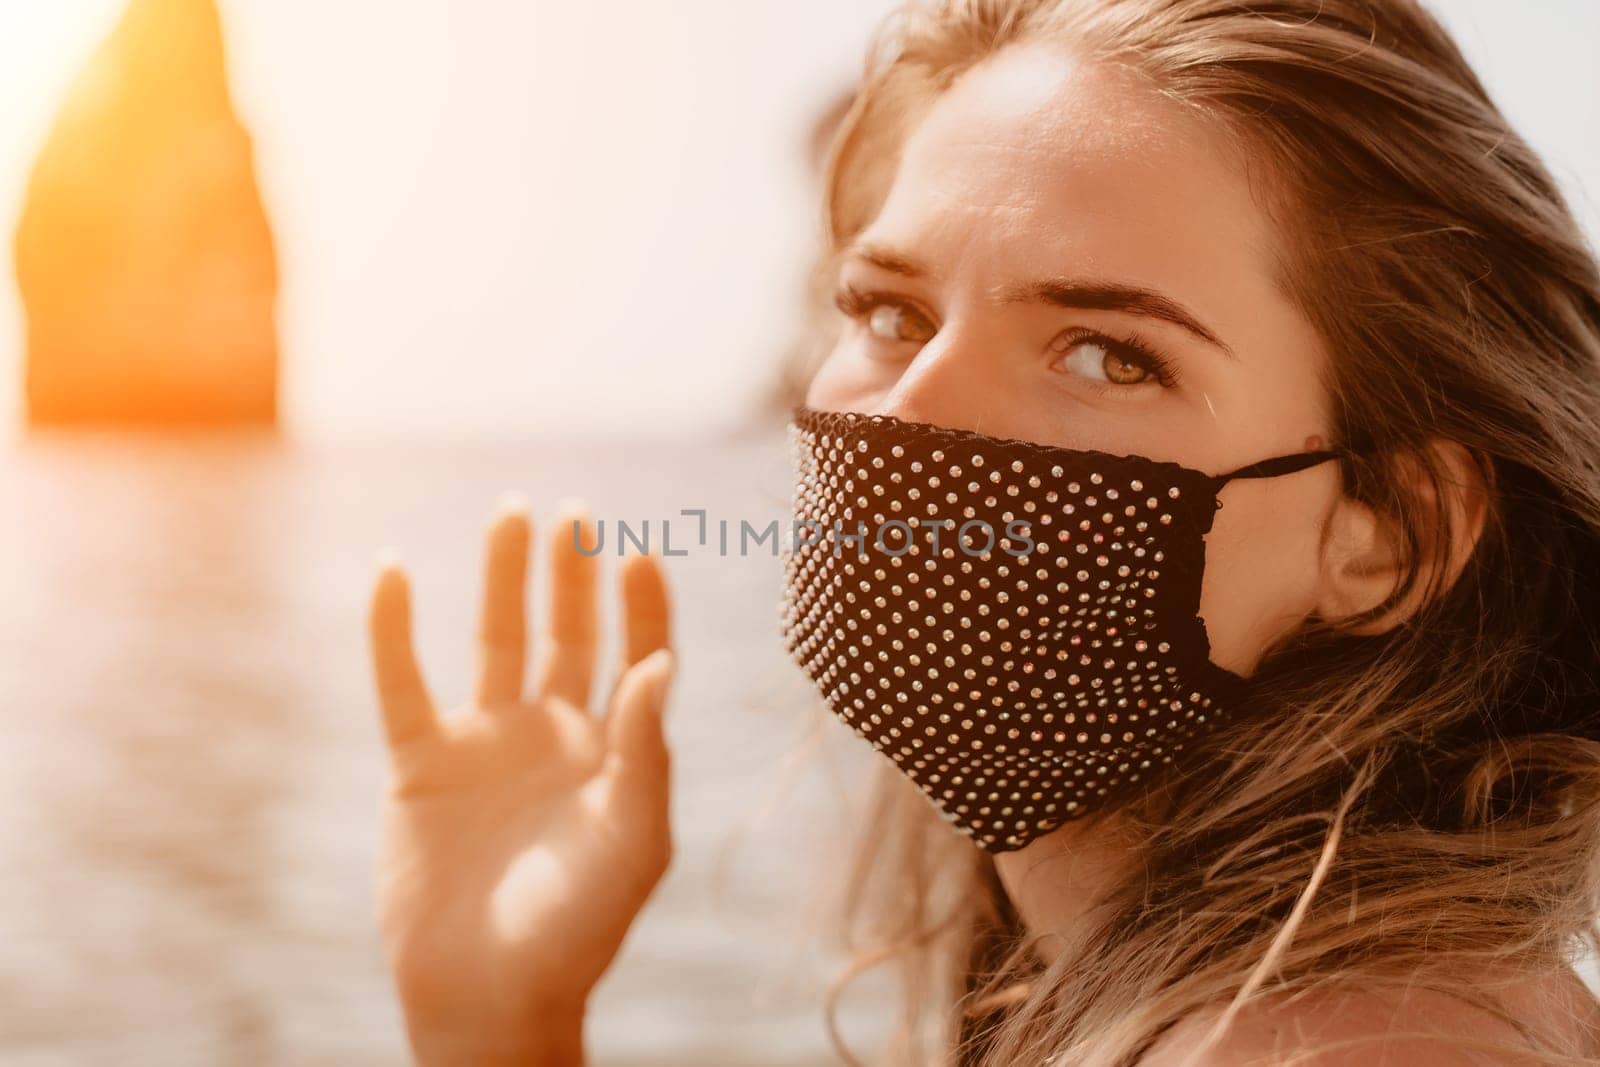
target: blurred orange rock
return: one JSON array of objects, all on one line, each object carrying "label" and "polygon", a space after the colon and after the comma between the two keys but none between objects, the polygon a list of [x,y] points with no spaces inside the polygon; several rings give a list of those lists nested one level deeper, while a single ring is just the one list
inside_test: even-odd
[{"label": "blurred orange rock", "polygon": [[32,174],[16,239],[17,278],[27,317],[26,395],[29,423],[275,423],[278,358],[275,306],[278,281],[271,233],[255,179],[251,139],[231,108],[220,23],[214,0],[131,0],[120,21],[73,84]]}]

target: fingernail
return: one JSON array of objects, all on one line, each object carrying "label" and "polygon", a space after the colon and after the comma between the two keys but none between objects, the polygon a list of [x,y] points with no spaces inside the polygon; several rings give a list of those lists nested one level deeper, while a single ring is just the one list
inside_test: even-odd
[{"label": "fingernail", "polygon": [[676,669],[676,660],[671,650],[663,648],[655,651],[651,656],[662,657],[666,662],[659,668],[663,692],[670,688],[671,683],[675,677]]},{"label": "fingernail", "polygon": [[589,509],[586,501],[582,498],[574,496],[566,496],[559,499],[556,503],[555,509],[557,513],[564,515],[576,512],[587,513]]},{"label": "fingernail", "polygon": [[516,490],[504,490],[497,499],[496,506],[497,512],[526,512],[531,510],[531,503],[526,494]]}]

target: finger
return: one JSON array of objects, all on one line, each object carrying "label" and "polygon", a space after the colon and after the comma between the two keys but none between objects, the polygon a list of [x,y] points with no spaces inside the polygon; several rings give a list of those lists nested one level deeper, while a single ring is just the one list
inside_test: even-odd
[{"label": "finger", "polygon": [[528,550],[532,531],[527,502],[519,494],[504,495],[488,531],[484,590],[479,629],[479,669],[476,692],[478,706],[488,708],[513,706],[522,696],[526,656],[526,632],[525,611]]},{"label": "finger", "polygon": [[412,643],[409,581],[392,550],[380,554],[378,571],[370,604],[368,624],[374,674],[385,732],[391,748],[433,733],[438,726],[435,711],[415,656]]},{"label": "finger", "polygon": [[621,563],[619,577],[624,615],[624,646],[621,667],[624,671],[655,651],[670,646],[670,604],[663,570],[658,556],[653,553],[628,555]]},{"label": "finger", "polygon": [[561,698],[580,708],[588,707],[597,650],[596,592],[599,558],[596,527],[581,501],[564,502],[548,529],[550,609],[540,641],[543,646],[538,690],[541,695]]},{"label": "finger", "polygon": [[665,807],[669,788],[669,754],[663,728],[663,716],[668,689],[675,669],[675,658],[669,649],[659,649],[628,669],[619,683],[613,704],[607,715],[607,756],[614,779],[627,794],[652,811]]},{"label": "finger", "polygon": [[628,669],[659,648],[670,648],[670,606],[663,568],[657,555],[648,552],[627,554],[619,566],[619,581],[624,622],[621,655],[601,719],[609,715],[622,676]]}]

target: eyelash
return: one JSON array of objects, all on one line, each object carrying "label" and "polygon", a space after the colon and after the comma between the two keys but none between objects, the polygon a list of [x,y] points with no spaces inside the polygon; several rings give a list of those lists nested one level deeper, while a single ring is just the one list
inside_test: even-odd
[{"label": "eyelash", "polygon": [[845,283],[836,291],[834,299],[835,307],[852,319],[860,319],[879,304],[886,305],[921,314],[912,305],[901,299],[884,293],[859,290]]},{"label": "eyelash", "polygon": [[[1179,373],[1174,363],[1133,334],[1110,334],[1103,331],[1086,329],[1072,332],[1071,344],[1087,341],[1101,344],[1124,361],[1144,368],[1156,384],[1166,389],[1176,388],[1180,383]],[[1090,381],[1088,385],[1104,393],[1137,387]]]},{"label": "eyelash", "polygon": [[[1071,343],[1091,341],[1100,343],[1124,361],[1144,368],[1162,388],[1176,388],[1180,381],[1177,369],[1172,361],[1132,334],[1110,334],[1099,330],[1081,329],[1073,332]],[[902,299],[886,293],[859,290],[847,283],[839,287],[834,296],[834,306],[851,319],[860,319],[881,303],[922,315],[916,308]],[[1085,383],[1101,394],[1127,390],[1131,386],[1089,381]]]}]

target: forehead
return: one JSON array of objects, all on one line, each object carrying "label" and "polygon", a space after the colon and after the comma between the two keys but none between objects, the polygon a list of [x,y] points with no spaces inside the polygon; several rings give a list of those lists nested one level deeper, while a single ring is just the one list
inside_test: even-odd
[{"label": "forehead", "polygon": [[1127,67],[1082,61],[1050,46],[1026,45],[1007,49],[967,72],[936,100],[907,138],[887,201],[865,236],[911,252],[941,276],[975,269],[995,283],[1041,274],[1095,273],[1156,288],[1228,319],[1230,304],[1253,299],[1284,300],[1272,283],[1277,238],[1219,124],[1162,94]]}]

